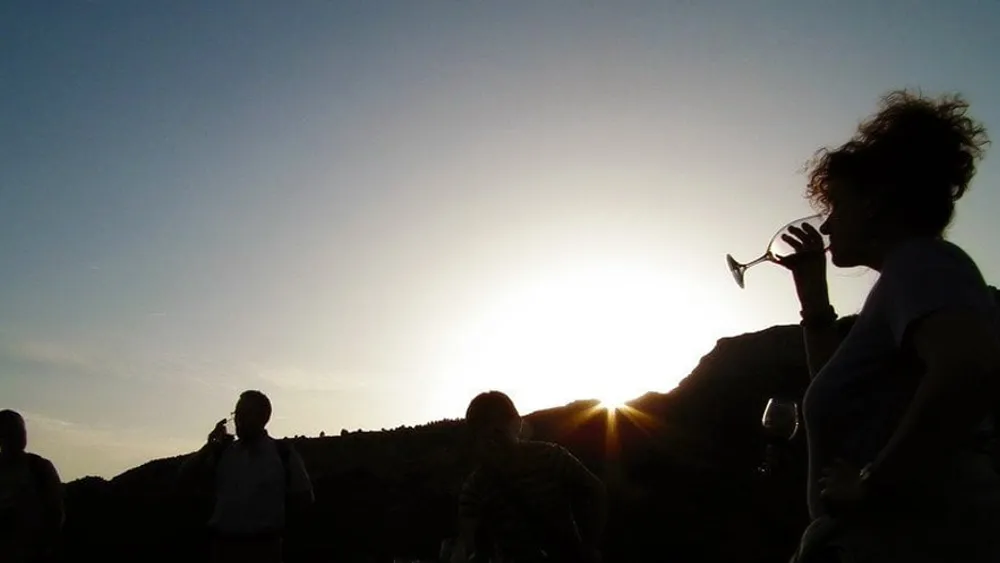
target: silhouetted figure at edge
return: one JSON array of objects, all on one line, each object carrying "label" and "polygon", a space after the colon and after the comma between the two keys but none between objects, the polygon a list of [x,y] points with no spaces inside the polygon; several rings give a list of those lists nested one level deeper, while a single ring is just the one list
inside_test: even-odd
[{"label": "silhouetted figure at edge", "polygon": [[16,411],[4,410],[0,412],[0,561],[7,563],[41,563],[51,558],[64,521],[64,512],[61,483],[57,471],[50,461],[38,455],[26,452],[27,434],[24,420]]},{"label": "silhouetted figure at edge", "polygon": [[492,391],[475,396],[467,409],[466,421],[472,436],[479,466],[467,479],[460,494],[459,511],[460,538],[452,551],[452,563],[469,561],[542,562],[594,562],[599,560],[598,545],[606,519],[606,493],[603,483],[567,450],[555,444],[520,440],[521,419],[511,399],[503,393]]},{"label": "silhouetted figure at edge", "polygon": [[1000,323],[995,302],[974,261],[963,250],[942,238],[958,199],[965,193],[987,141],[984,128],[966,116],[967,104],[958,97],[931,99],[896,91],[883,98],[880,112],[859,126],[856,136],[839,148],[820,152],[811,164],[807,194],[829,217],[819,230],[829,235],[832,263],[839,267],[865,266],[881,273],[844,342],[838,342],[827,289],[826,264],[819,232],[806,228],[787,238],[805,252],[785,264],[793,273],[802,312],[802,323],[812,381],[803,400],[809,455],[808,504],[813,522],[804,534],[796,557],[801,561],[942,562],[1000,562],[1000,477],[992,468],[988,447],[1000,377]]},{"label": "silhouetted figure at edge", "polygon": [[282,544],[287,513],[298,511],[313,501],[312,486],[301,457],[289,444],[271,439],[265,428],[271,416],[271,402],[262,392],[251,390],[241,394],[234,412],[236,438],[226,433],[225,420],[220,421],[209,435],[205,445],[185,461],[180,470],[183,482],[191,483],[200,478],[213,480],[215,498],[214,509],[208,524],[212,534],[212,561],[219,563],[280,563],[282,559]]}]

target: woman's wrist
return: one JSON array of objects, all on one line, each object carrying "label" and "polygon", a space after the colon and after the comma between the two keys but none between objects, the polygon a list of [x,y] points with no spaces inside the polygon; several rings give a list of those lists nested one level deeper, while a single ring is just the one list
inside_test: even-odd
[{"label": "woman's wrist", "polygon": [[838,316],[832,305],[827,301],[825,304],[817,305],[804,306],[800,313],[802,327],[808,329],[826,328],[834,325],[838,318]]},{"label": "woman's wrist", "polygon": [[813,286],[809,287],[796,287],[796,293],[802,310],[807,311],[822,309],[830,306],[831,300],[830,300],[828,288],[824,286],[820,287]]}]

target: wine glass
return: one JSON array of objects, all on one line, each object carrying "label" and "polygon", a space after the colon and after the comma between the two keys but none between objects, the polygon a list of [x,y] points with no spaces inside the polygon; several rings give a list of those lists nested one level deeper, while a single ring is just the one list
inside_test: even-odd
[{"label": "wine glass", "polygon": [[761,474],[768,475],[772,472],[777,456],[777,444],[790,441],[796,436],[799,428],[799,408],[797,402],[771,398],[766,405],[761,421],[762,426],[768,436],[764,463],[757,469]]},{"label": "wine glass", "polygon": [[789,401],[771,398],[766,405],[761,421],[762,426],[770,437],[780,440],[789,441],[793,439],[799,428],[799,411],[798,404],[794,401]]},{"label": "wine glass", "polygon": [[[795,253],[795,249],[783,239],[782,235],[789,234],[789,228],[795,226],[799,227],[807,223],[818,231],[820,227],[825,220],[825,216],[817,214],[790,222],[781,228],[770,240],[764,254],[756,259],[746,263],[741,263],[735,260],[729,253],[726,257],[728,266],[736,282],[740,288],[744,288],[744,277],[747,269],[762,262],[776,262]],[[822,235],[824,253],[829,247],[829,239],[827,235]]]}]

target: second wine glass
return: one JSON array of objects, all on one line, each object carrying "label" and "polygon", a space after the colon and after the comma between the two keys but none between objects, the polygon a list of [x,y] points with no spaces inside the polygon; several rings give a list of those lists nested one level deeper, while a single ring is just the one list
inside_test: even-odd
[{"label": "second wine glass", "polygon": [[761,424],[767,435],[766,441],[765,460],[758,468],[758,472],[762,475],[767,476],[771,475],[778,464],[779,448],[784,444],[792,440],[797,434],[799,427],[799,411],[798,404],[794,401],[770,398],[762,415]]},{"label": "second wine glass", "polygon": [[795,437],[799,428],[799,413],[798,404],[794,401],[789,401],[771,398],[766,405],[761,421],[762,426],[771,439],[789,441]]}]

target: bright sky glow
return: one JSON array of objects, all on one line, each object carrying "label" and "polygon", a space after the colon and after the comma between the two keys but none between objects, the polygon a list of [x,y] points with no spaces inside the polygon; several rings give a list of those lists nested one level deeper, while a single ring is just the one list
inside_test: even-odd
[{"label": "bright sky glow", "polygon": [[[933,93],[961,89],[995,136],[1000,138],[1000,3],[967,0],[806,3],[624,1],[607,3],[215,0],[114,0],[33,2],[24,0],[0,8],[0,398],[27,415],[32,449],[53,458],[65,477],[112,475],[148,459],[196,448],[245,388],[262,388],[275,403],[274,435],[335,433],[346,427],[375,429],[461,416],[472,394],[491,388],[509,391],[525,412],[587,397],[612,402],[673,387],[721,337],[798,320],[789,276],[771,265],[752,269],[741,292],[724,267],[725,253],[748,260],[758,256],[777,227],[808,213],[798,169],[817,147],[842,141],[887,89],[911,86]],[[988,280],[1000,283],[998,157],[990,153],[960,211],[952,238],[977,258]],[[865,272],[837,272],[832,279],[833,300],[843,314],[857,310],[874,278]]]}]

